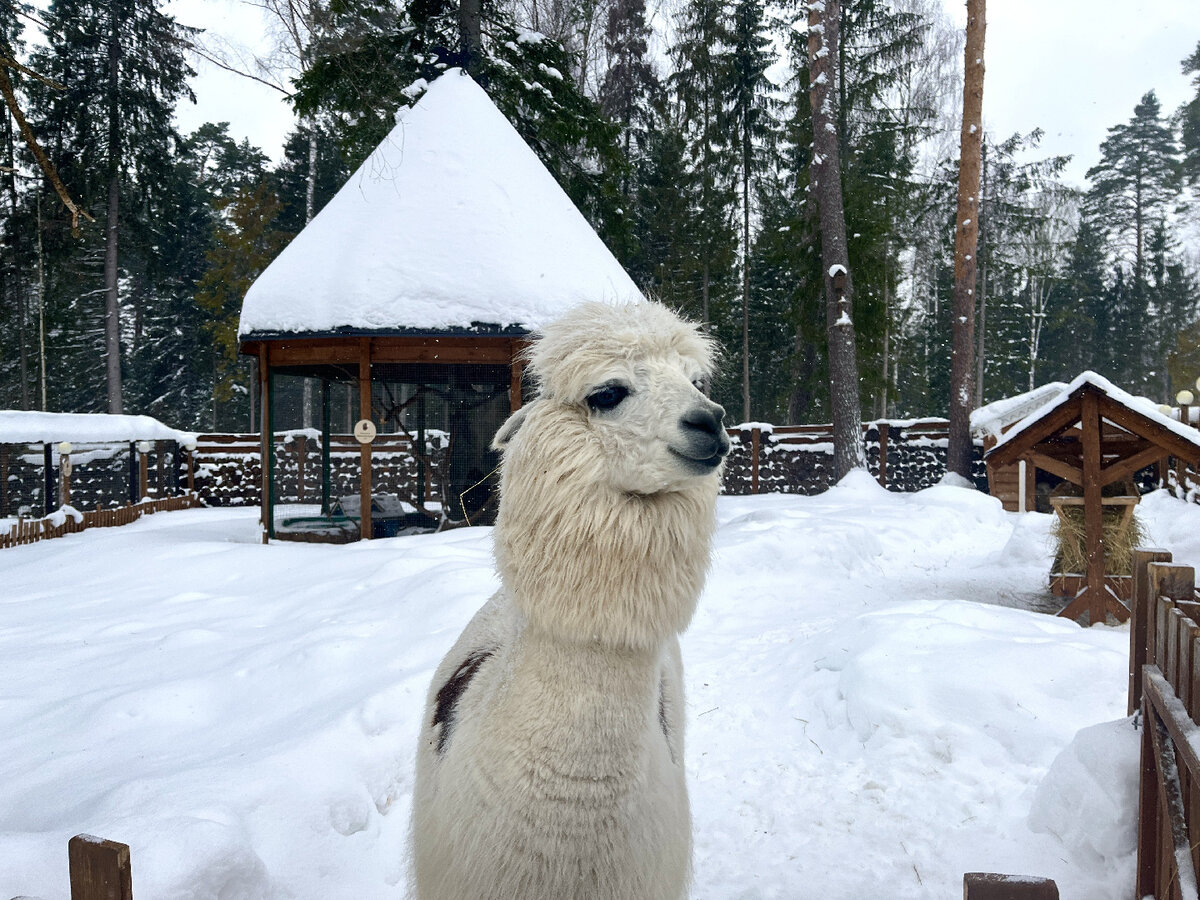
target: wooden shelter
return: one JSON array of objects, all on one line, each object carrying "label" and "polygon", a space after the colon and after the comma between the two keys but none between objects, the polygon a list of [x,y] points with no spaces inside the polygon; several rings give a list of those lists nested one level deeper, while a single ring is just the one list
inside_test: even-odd
[{"label": "wooden shelter", "polygon": [[1133,397],[1094,373],[1086,371],[1063,390],[1060,396],[1030,414],[1004,436],[985,456],[990,465],[1011,466],[1022,460],[1081,488],[1084,514],[1086,569],[1077,594],[1060,614],[1074,619],[1087,612],[1090,624],[1104,622],[1107,612],[1124,622],[1130,612],[1106,576],[1103,516],[1104,504],[1131,507],[1136,498],[1104,497],[1104,487],[1129,480],[1136,472],[1172,456],[1195,464],[1200,462],[1200,432],[1161,414],[1147,401]]},{"label": "wooden shelter", "polygon": [[553,178],[479,86],[460,70],[451,70],[429,85],[415,105],[398,113],[396,126],[335,196],[252,285],[245,297],[239,329],[240,352],[257,359],[262,413],[263,503],[264,539],[276,536],[273,502],[276,379],[287,375],[319,380],[322,398],[323,516],[329,517],[330,384],[348,385],[357,396],[355,435],[362,442],[359,496],[339,507],[356,509],[360,537],[378,536],[372,522],[372,443],[375,434],[394,428],[400,415],[416,414],[417,445],[424,439],[424,399],[435,394],[446,415],[450,437],[445,516],[465,521],[486,502],[486,482],[496,465],[488,445],[496,429],[522,400],[521,353],[532,332],[582,301],[638,301],[641,293]]}]

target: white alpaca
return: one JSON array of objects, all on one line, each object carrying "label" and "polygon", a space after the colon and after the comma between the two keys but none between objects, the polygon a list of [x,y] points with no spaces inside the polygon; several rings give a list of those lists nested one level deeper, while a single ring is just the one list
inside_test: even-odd
[{"label": "white alpaca", "polygon": [[647,303],[619,307],[585,304],[545,330],[529,356],[540,396],[511,417],[494,439],[503,453],[500,508],[493,538],[502,587],[474,617],[433,676],[418,751],[413,818],[414,872],[418,900],[679,900],[687,895],[691,864],[691,829],[683,760],[683,687],[678,635],[690,621],[708,568],[720,467],[729,445],[721,425],[723,413],[698,387],[712,372],[709,341],[661,305]]}]

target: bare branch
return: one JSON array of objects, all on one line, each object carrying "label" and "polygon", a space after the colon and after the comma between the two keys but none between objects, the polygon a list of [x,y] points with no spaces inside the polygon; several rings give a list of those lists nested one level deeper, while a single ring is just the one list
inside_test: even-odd
[{"label": "bare branch", "polygon": [[249,79],[264,85],[290,98],[291,92],[278,84],[240,68],[214,52],[194,42],[186,42],[186,47],[200,57],[211,64],[223,70]]}]

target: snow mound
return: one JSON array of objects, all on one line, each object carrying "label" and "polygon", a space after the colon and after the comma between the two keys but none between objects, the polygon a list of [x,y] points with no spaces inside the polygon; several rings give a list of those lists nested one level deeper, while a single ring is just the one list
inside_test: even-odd
[{"label": "snow mound", "polygon": [[1138,786],[1140,737],[1130,717],[1081,729],[1068,746],[1056,758],[1036,791],[1028,822],[1032,831],[1056,836],[1080,865],[1086,867],[1110,866],[1113,877],[1127,880],[1136,856]]}]

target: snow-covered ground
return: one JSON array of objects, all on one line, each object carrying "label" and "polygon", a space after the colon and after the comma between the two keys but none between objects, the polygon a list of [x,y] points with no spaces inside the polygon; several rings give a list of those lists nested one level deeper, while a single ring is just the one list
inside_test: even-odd
[{"label": "snow-covered ground", "polygon": [[[1005,514],[995,499],[945,485],[911,495],[889,494],[860,477],[817,497],[721,498],[714,568],[700,610],[683,643],[688,685],[688,763],[696,844],[693,899],[956,897],[966,870],[1054,876],[1065,898],[1124,898],[1132,893],[1137,737],[1125,713],[1127,628],[1081,627],[1027,608],[1045,608],[1049,516]],[[431,669],[494,584],[488,530],[476,529],[342,546],[259,542],[254,510],[197,510],[154,515],[125,528],[103,529],[0,552],[0,897],[67,898],[67,839],[83,831],[130,844],[138,900],[270,898],[370,900],[405,896],[407,826],[417,725]],[[1200,560],[1200,509],[1157,493],[1140,507],[1152,539],[1185,560]]]}]

